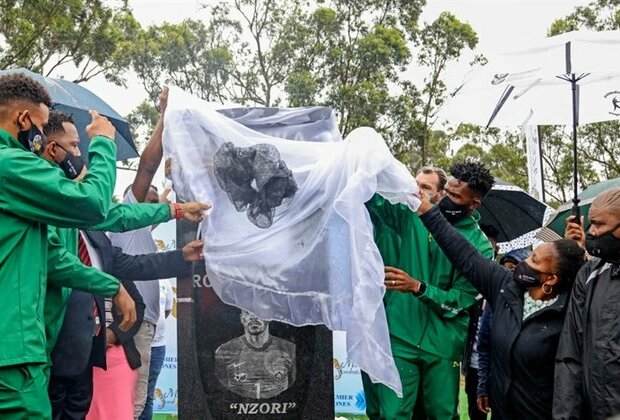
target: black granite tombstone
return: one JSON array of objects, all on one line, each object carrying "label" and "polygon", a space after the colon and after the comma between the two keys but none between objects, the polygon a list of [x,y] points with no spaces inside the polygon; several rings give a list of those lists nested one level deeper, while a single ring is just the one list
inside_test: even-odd
[{"label": "black granite tombstone", "polygon": [[[202,262],[194,266],[193,278],[177,279],[178,308],[179,414],[180,419],[292,419],[325,420],[334,418],[332,334],[325,326],[295,327],[281,323],[261,321],[251,314],[222,302],[209,286]],[[180,248],[195,237],[196,225],[181,221],[177,226],[177,240]]]}]

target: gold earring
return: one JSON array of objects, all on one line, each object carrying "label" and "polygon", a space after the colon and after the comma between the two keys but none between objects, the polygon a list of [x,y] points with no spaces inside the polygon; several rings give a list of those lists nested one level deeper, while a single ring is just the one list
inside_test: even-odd
[{"label": "gold earring", "polygon": [[[549,285],[548,283],[544,283],[541,288],[544,294],[548,295],[552,294],[553,290],[553,286]],[[545,287],[546,285],[548,288],[547,290]]]}]

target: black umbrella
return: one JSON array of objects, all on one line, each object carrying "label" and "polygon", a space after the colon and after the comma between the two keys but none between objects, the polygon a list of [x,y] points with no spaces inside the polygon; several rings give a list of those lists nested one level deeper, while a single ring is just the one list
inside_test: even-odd
[{"label": "black umbrella", "polygon": [[83,156],[88,160],[88,151],[89,140],[84,129],[91,121],[89,110],[95,110],[109,119],[116,129],[117,160],[123,160],[139,156],[133,141],[128,122],[104,101],[92,92],[82,86],[66,80],[61,79],[47,78],[25,69],[20,68],[0,71],[0,75],[15,72],[23,73],[41,83],[48,91],[52,98],[54,109],[66,112],[72,115],[80,136],[80,148]]},{"label": "black umbrella", "polygon": [[498,232],[497,240],[502,252],[506,252],[510,250],[529,246],[534,242],[536,233],[543,226],[544,222],[553,209],[519,188],[496,178],[496,184],[482,202],[481,206],[478,210],[481,215],[480,224],[490,225],[496,228]]}]

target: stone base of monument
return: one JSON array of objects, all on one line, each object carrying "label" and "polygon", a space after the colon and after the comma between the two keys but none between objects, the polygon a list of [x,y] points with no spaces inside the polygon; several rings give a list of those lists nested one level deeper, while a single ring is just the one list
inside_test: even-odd
[{"label": "stone base of monument", "polygon": [[[179,418],[209,420],[253,418],[260,419],[292,419],[325,420],[334,418],[332,333],[325,326],[295,327],[278,322],[267,322],[235,307],[223,303],[211,289],[202,263],[195,263],[193,277],[177,280]],[[194,239],[197,225],[180,221],[177,225],[177,238],[179,247]]]}]

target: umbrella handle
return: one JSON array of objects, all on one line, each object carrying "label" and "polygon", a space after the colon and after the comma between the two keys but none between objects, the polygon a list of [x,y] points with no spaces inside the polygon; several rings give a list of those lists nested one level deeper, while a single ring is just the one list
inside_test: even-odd
[{"label": "umbrella handle", "polygon": [[571,214],[574,218],[573,217],[573,222],[579,224],[581,223],[580,213],[580,209],[579,204],[580,200],[578,198],[574,198],[573,201],[573,205],[571,210]]}]

